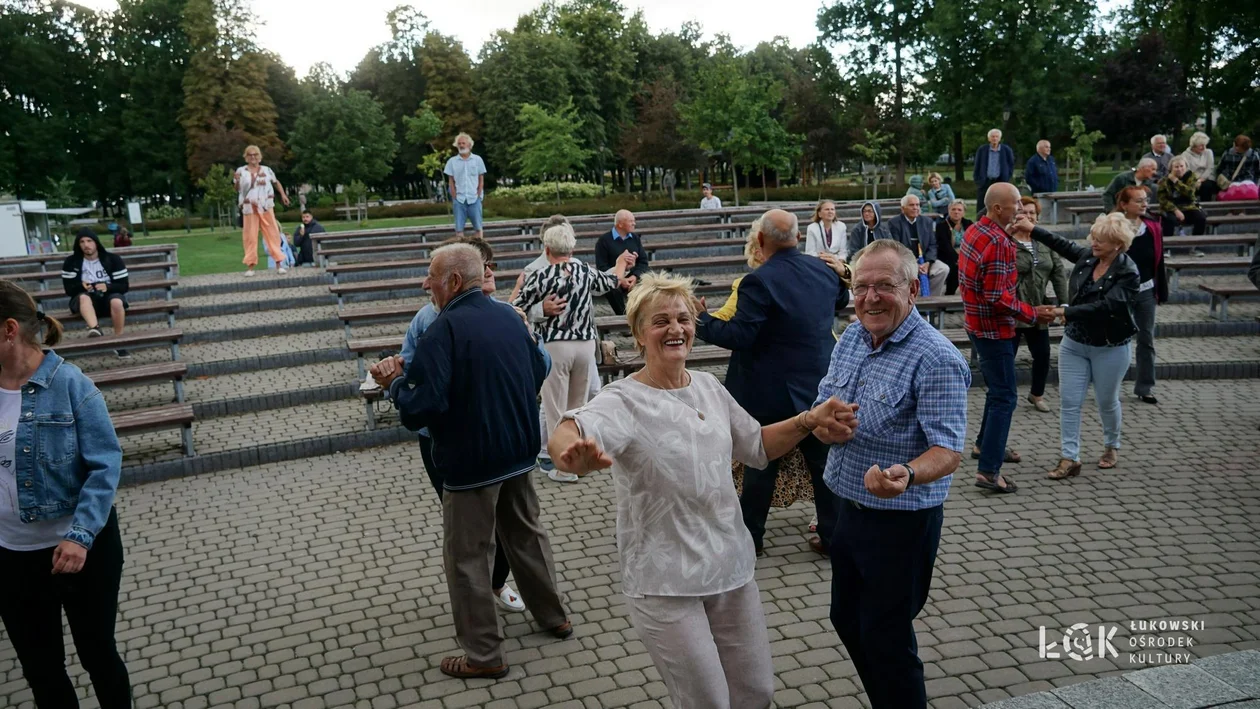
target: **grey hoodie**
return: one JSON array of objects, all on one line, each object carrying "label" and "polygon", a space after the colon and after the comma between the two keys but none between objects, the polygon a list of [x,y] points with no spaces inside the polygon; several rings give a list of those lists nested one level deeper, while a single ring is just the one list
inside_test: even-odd
[{"label": "grey hoodie", "polygon": [[863,203],[863,208],[869,205],[873,209],[876,223],[873,229],[867,226],[859,214],[858,224],[848,232],[848,253],[851,260],[856,253],[874,240],[891,238],[887,224],[882,221],[881,211],[878,203],[868,201]]}]

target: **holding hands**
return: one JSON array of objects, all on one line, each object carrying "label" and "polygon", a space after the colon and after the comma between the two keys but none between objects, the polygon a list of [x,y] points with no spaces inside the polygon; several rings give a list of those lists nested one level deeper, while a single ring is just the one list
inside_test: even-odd
[{"label": "holding hands", "polygon": [[1042,305],[1036,306],[1037,322],[1044,324],[1052,324],[1064,321],[1064,308],[1050,305]]},{"label": "holding hands", "polygon": [[369,368],[369,372],[375,381],[383,388],[388,388],[394,379],[402,375],[405,368],[405,363],[403,359],[399,354],[383,359]]},{"label": "holding hands", "polygon": [[842,444],[852,440],[858,421],[856,414],[859,405],[846,403],[833,396],[799,417],[802,426],[809,429],[816,438],[827,444]]}]

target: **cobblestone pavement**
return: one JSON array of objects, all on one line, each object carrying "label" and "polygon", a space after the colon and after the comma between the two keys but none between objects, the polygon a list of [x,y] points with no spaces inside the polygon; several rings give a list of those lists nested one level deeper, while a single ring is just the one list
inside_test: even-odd
[{"label": "cobblestone pavement", "polygon": [[[619,591],[611,480],[601,473],[567,486],[535,476],[566,600],[578,633],[564,643],[540,636],[525,614],[503,614],[511,674],[500,682],[452,680],[436,670],[440,657],[455,652],[440,554],[440,515],[414,446],[408,444],[122,489],[118,501],[127,553],[119,631],[140,707],[428,708],[666,707],[665,689],[628,620]],[[990,497],[971,486],[972,460],[954,479],[931,599],[916,624],[933,708],[967,707],[1147,667],[1127,653],[1130,620],[1176,618],[1202,622],[1202,629],[1188,632],[1194,658],[1260,647],[1260,494],[1250,479],[1260,452],[1260,381],[1171,381],[1161,385],[1161,406],[1147,406],[1125,396],[1125,443],[1117,470],[1103,474],[1087,462],[1101,451],[1101,428],[1091,412],[1083,425],[1086,472],[1068,483],[1043,478],[1057,456],[1057,419],[1020,405],[1010,440],[1027,462],[1006,469],[1022,486],[1015,496]],[[766,557],[757,564],[778,679],[777,706],[864,707],[855,673],[827,620],[830,567],[804,547],[804,530],[813,509],[802,504],[771,513]],[[1039,658],[1039,625],[1059,631],[1077,622],[1126,624],[1114,640],[1121,657],[1083,661]],[[0,706],[30,709],[33,705],[7,640],[0,631]],[[971,430],[975,432],[982,391],[971,392]],[[86,697],[88,681],[76,661],[71,672]]]}]

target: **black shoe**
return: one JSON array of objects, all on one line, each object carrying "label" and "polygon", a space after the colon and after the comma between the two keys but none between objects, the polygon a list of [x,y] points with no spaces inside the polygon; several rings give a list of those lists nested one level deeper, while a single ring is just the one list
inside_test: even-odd
[{"label": "black shoe", "polygon": [[87,329],[87,337],[92,338],[102,337],[103,335],[102,331],[97,327]]},{"label": "black shoe", "polygon": [[1142,402],[1150,404],[1158,404],[1158,399],[1153,395],[1139,395],[1138,399],[1139,398]]},{"label": "black shoe", "polygon": [[121,359],[130,359],[132,356],[128,350],[122,349],[117,349],[116,352],[117,357]]}]

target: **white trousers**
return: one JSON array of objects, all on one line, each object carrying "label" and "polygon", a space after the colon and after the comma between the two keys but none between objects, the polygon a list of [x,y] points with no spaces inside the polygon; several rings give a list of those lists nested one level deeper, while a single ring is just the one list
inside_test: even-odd
[{"label": "white trousers", "polygon": [[765,709],[770,706],[774,693],[774,673],[765,618],[756,582],[751,581],[744,586],[724,593],[701,597],[648,596],[643,598],[627,598],[631,620],[666,685],[675,709]]}]

